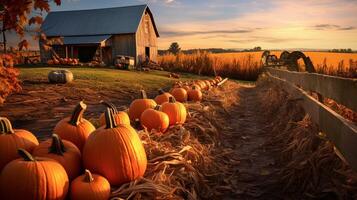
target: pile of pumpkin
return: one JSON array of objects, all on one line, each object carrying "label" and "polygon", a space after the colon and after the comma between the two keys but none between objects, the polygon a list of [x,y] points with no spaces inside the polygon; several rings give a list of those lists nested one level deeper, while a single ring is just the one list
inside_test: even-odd
[{"label": "pile of pumpkin", "polygon": [[54,57],[46,62],[48,63],[46,64],[51,65],[70,65],[74,66],[75,65],[79,65],[79,59],[73,58],[56,58]]},{"label": "pile of pumpkin", "polygon": [[10,121],[6,118],[0,116],[0,199],[22,199],[45,200],[64,199],[68,196],[73,200],[91,199],[102,200],[109,198],[111,186],[118,186],[137,179],[143,176],[147,167],[147,157],[142,143],[135,129],[129,123],[139,121],[143,127],[149,131],[155,130],[159,133],[164,133],[170,125],[183,124],[186,120],[187,111],[185,106],[181,102],[202,100],[202,94],[201,89],[207,90],[221,81],[221,77],[217,77],[213,80],[208,81],[176,82],[170,93],[160,90],[158,96],[154,99],[147,99],[145,91],[141,91],[142,98],[134,100],[130,105],[128,112],[118,111],[113,104],[101,101],[106,107],[106,111],[99,117],[100,128],[96,129],[83,115],[87,107],[82,100],[75,108],[71,116],[63,119],[57,123],[53,131],[52,139],[39,143],[35,136],[29,131],[20,129],[13,129]]}]

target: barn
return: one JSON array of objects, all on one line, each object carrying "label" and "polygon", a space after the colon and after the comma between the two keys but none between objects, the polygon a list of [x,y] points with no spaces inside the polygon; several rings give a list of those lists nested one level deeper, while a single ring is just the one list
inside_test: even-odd
[{"label": "barn", "polygon": [[103,62],[108,65],[113,65],[116,56],[130,56],[135,58],[136,64],[143,62],[148,58],[153,61],[157,61],[157,51],[158,53],[157,39],[159,35],[152,12],[147,5],[132,6],[85,10],[64,11],[50,12],[45,19],[41,27],[41,31],[46,35],[48,44],[52,47],[50,52],[41,45],[43,41],[40,40],[40,45],[41,61],[44,62],[52,58],[53,51],[62,58],[77,58],[82,62],[89,62],[95,59]]}]

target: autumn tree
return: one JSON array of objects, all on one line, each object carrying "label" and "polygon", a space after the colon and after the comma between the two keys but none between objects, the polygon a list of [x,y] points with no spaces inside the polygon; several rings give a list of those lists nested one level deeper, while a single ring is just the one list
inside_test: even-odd
[{"label": "autumn tree", "polygon": [[[21,40],[18,45],[20,50],[28,47],[28,42],[24,38],[25,32],[25,28],[29,25],[42,23],[42,16],[43,12],[50,12],[50,6],[48,0],[0,0],[0,31],[2,36],[3,42],[3,46],[5,54],[0,54],[0,104],[2,104],[7,96],[13,92],[21,89],[20,84],[18,79],[19,71],[13,67],[14,63],[13,56],[9,54],[6,54],[7,47],[6,34],[7,31],[14,31],[20,36]],[[60,5],[61,0],[54,0],[57,5]]]},{"label": "autumn tree", "polygon": [[169,52],[176,55],[177,54],[181,51],[181,49],[178,43],[177,42],[173,42],[170,46],[168,50]]},{"label": "autumn tree", "polygon": [[[21,40],[18,45],[20,50],[28,47],[28,42],[24,39],[25,30],[26,26],[34,24],[41,24],[43,20],[42,21],[42,16],[43,12],[50,12],[50,6],[48,0],[0,0],[0,21],[1,25],[0,30],[2,35],[4,52],[6,53],[7,42],[6,37],[6,31],[14,31],[20,36]],[[61,0],[53,0],[57,5],[61,5]],[[29,16],[33,16],[30,19]]]}]

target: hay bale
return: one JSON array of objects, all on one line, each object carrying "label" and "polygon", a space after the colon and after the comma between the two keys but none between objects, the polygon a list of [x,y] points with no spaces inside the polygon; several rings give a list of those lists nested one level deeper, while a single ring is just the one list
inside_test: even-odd
[{"label": "hay bale", "polygon": [[71,71],[67,70],[52,70],[54,71],[50,71],[48,75],[48,79],[50,83],[60,83],[64,84],[65,83],[69,83],[73,81],[73,73]]}]

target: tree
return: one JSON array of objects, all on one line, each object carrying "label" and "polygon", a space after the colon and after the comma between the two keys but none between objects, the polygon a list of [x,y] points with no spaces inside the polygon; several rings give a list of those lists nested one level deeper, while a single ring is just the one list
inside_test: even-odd
[{"label": "tree", "polygon": [[[2,35],[4,52],[6,53],[6,43],[7,45],[6,36],[6,31],[15,31],[19,35],[22,40],[19,44],[19,50],[21,50],[28,47],[28,42],[24,39],[25,27],[32,24],[41,24],[43,20],[41,16],[43,12],[50,12],[49,0],[0,0],[0,17],[1,27],[0,31]],[[61,5],[61,0],[53,0],[57,5]],[[32,13],[33,14],[31,18],[28,17],[33,10],[37,12]]]},{"label": "tree", "polygon": [[178,43],[177,42],[173,42],[170,46],[168,50],[169,52],[175,54],[175,55],[179,53],[181,50],[181,48],[180,48]]}]

